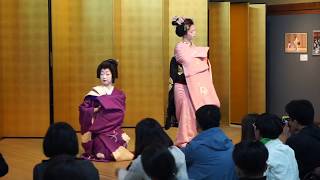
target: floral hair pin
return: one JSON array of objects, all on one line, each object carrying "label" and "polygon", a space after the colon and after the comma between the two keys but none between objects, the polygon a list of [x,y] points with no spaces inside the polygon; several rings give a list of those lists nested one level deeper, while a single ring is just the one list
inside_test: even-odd
[{"label": "floral hair pin", "polygon": [[176,16],[175,15],[172,19],[172,21],[175,21],[178,25],[182,25],[184,22],[185,17],[184,19],[184,17]]}]

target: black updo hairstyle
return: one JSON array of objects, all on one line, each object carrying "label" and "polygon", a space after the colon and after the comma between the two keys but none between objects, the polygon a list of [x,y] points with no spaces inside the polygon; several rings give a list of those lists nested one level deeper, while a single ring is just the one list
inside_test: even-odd
[{"label": "black updo hairstyle", "polygon": [[184,19],[184,22],[180,24],[177,23],[177,20],[173,21],[172,20],[172,25],[175,26],[176,26],[176,31],[175,31],[177,36],[181,37],[187,34],[187,32],[194,23],[192,19],[188,18]]},{"label": "black updo hairstyle", "polygon": [[112,77],[112,83],[114,83],[116,78],[118,78],[118,73],[117,69],[118,63],[116,60],[112,59],[107,59],[109,60],[103,60],[105,61],[101,62],[97,68],[97,78],[100,79],[101,70],[104,69],[109,69],[111,71]]}]

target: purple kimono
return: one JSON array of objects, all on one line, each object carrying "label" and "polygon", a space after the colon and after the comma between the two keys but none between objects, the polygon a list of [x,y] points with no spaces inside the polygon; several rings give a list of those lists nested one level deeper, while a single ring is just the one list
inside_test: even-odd
[{"label": "purple kimono", "polygon": [[[126,149],[128,142],[130,138],[122,131],[121,126],[123,122],[124,118],[125,108],[125,102],[126,98],[124,93],[118,89],[114,88],[111,94],[109,95],[104,92],[104,86],[96,86],[85,96],[84,102],[80,105],[79,109],[80,113],[79,118],[81,127],[82,141],[82,145],[85,151],[83,157],[91,160],[102,161],[110,161],[114,160],[118,161],[123,160],[129,160],[133,158],[133,154]],[[105,158],[97,157],[97,156],[98,153],[103,154]],[[94,112],[94,108],[100,107],[98,111]],[[91,136],[86,136],[87,132],[91,132]]]}]

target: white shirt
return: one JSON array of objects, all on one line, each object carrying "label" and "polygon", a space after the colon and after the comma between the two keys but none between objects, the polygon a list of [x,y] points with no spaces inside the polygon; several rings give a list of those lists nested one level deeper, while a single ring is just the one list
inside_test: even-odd
[{"label": "white shirt", "polygon": [[268,167],[265,173],[267,180],[299,180],[299,172],[297,162],[296,160],[294,151],[287,145],[283,144],[279,139],[274,139],[269,141],[264,145],[267,147],[269,154],[268,160],[267,161]]}]

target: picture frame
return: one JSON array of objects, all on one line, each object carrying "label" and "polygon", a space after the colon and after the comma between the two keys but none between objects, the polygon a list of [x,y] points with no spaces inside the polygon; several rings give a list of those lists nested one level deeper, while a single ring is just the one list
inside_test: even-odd
[{"label": "picture frame", "polygon": [[285,53],[307,53],[307,33],[285,33]]},{"label": "picture frame", "polygon": [[320,55],[320,30],[313,30],[313,34],[312,49],[312,55]]}]

